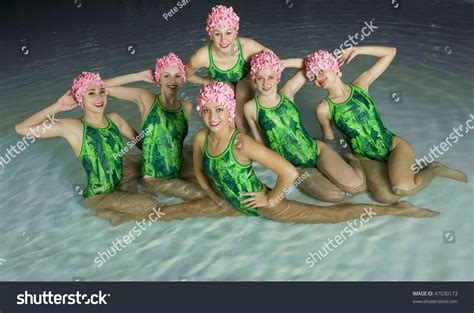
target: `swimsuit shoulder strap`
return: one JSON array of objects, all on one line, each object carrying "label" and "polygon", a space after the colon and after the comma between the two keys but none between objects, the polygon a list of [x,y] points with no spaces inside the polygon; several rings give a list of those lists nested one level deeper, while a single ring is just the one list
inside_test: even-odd
[{"label": "swimsuit shoulder strap", "polygon": [[209,68],[215,67],[214,60],[213,62],[212,49],[212,42],[210,42],[208,46],[209,63]]}]

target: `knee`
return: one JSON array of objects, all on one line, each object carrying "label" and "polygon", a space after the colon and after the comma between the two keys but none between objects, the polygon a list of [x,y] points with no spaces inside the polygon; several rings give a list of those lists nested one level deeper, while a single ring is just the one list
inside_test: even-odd
[{"label": "knee", "polygon": [[386,204],[390,204],[398,202],[400,200],[401,196],[395,194],[385,193],[379,193],[375,192],[370,194],[372,195],[372,196],[377,202]]},{"label": "knee", "polygon": [[408,196],[415,195],[416,193],[416,189],[415,187],[409,188],[404,188],[399,186],[395,186],[392,188],[394,193],[395,194],[399,196]]}]

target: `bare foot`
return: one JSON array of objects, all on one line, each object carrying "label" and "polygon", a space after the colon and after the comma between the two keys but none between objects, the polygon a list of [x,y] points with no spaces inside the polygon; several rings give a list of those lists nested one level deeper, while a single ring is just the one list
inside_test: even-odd
[{"label": "bare foot", "polygon": [[405,201],[401,201],[392,205],[395,207],[390,214],[391,215],[395,215],[399,216],[419,218],[428,217],[434,217],[440,214],[440,212],[422,208],[419,208],[409,202]]},{"label": "bare foot", "polygon": [[467,175],[463,172],[458,170],[452,169],[437,161],[433,161],[429,166],[429,167],[434,168],[435,172],[440,176],[449,178],[462,182],[467,183],[468,179]]}]

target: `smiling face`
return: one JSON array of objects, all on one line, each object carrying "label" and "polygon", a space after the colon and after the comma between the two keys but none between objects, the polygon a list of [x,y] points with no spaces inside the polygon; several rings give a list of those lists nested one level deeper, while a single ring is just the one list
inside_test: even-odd
[{"label": "smiling face", "polygon": [[318,69],[317,71],[313,71],[313,72],[315,76],[314,80],[312,81],[313,85],[326,89],[339,79],[340,79],[334,72],[334,71],[326,69],[327,70]]},{"label": "smiling face", "polygon": [[175,67],[165,67],[162,72],[161,70],[160,77],[160,87],[162,90],[165,89],[169,92],[172,93],[176,93],[179,89],[182,84],[182,74],[179,68]]},{"label": "smiling face", "polygon": [[234,43],[237,37],[237,35],[234,29],[230,27],[225,28],[215,27],[212,32],[211,35],[211,39],[213,42],[214,47],[223,52],[227,52],[231,50]]},{"label": "smiling face", "polygon": [[263,96],[268,96],[276,93],[277,89],[277,86],[279,81],[277,79],[276,74],[272,69],[268,68],[264,68],[264,69],[258,71],[255,77],[254,81],[260,94],[265,95]]},{"label": "smiling face", "polygon": [[84,109],[91,112],[96,113],[103,113],[105,109],[107,102],[107,96],[104,88],[102,88],[96,84],[88,86],[85,92],[83,97]]},{"label": "smiling face", "polygon": [[229,125],[229,113],[225,106],[221,104],[214,102],[206,102],[203,107],[201,116],[205,124],[212,132],[216,132]]}]

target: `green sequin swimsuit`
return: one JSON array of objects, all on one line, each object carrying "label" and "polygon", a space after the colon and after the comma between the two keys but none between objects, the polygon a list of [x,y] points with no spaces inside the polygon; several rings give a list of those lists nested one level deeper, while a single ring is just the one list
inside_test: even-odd
[{"label": "green sequin swimsuit", "polygon": [[259,216],[258,208],[246,208],[245,205],[239,203],[247,197],[241,196],[242,193],[251,192],[258,192],[264,190],[264,186],[257,178],[251,163],[246,165],[240,164],[236,159],[232,150],[235,139],[238,132],[237,129],[232,136],[227,147],[223,152],[216,156],[210,155],[208,151],[208,136],[210,131],[208,130],[205,136],[203,160],[203,169],[211,180],[216,189],[224,199],[236,209],[246,214],[250,215]]},{"label": "green sequin swimsuit", "polygon": [[213,79],[220,82],[229,82],[235,84],[242,79],[247,76],[250,71],[250,64],[244,60],[242,51],[239,39],[236,38],[239,54],[238,59],[235,65],[231,69],[227,70],[222,70],[218,68],[214,62],[212,54],[212,43],[210,43],[208,47],[210,64],[208,68],[208,72]]},{"label": "green sequin swimsuit", "polygon": [[335,104],[327,97],[326,99],[328,103],[332,119],[339,130],[349,139],[351,147],[355,153],[373,160],[382,161],[387,161],[392,148],[394,138],[394,134],[387,129],[383,123],[372,99],[365,91],[351,84],[351,95],[346,101],[340,104]]},{"label": "green sequin swimsuit", "polygon": [[82,146],[81,151],[78,158],[82,163],[87,175],[88,184],[83,194],[84,198],[95,195],[111,193],[117,190],[120,182],[123,176],[122,169],[123,167],[122,158],[120,154],[123,147],[123,140],[119,128],[111,121],[109,117],[105,116],[108,122],[108,126],[104,128],[96,128],[86,122],[85,120],[81,119],[84,126]]},{"label": "green sequin swimsuit", "polygon": [[172,110],[165,107],[159,102],[159,95],[155,95],[155,99],[153,104],[143,122],[141,131],[145,133],[142,143],[143,162],[142,169],[142,174],[148,176],[164,179],[178,178],[182,168],[182,155],[183,143],[188,131],[188,124],[186,115],[182,103],[178,109]]}]

